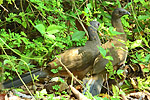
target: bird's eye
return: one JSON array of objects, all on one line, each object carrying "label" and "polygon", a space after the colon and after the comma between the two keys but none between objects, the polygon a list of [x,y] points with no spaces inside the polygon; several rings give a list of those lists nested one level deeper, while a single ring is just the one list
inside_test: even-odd
[{"label": "bird's eye", "polygon": [[127,12],[124,11],[121,13],[125,14]]},{"label": "bird's eye", "polygon": [[98,26],[100,26],[100,23],[98,23]]},{"label": "bird's eye", "polygon": [[119,10],[119,14],[122,14],[124,12],[120,11]]}]

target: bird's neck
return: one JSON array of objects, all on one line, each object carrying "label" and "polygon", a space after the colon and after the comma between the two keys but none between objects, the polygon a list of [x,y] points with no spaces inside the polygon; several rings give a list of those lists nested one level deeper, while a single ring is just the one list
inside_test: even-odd
[{"label": "bird's neck", "polygon": [[95,43],[99,43],[100,44],[101,43],[99,37],[97,33],[97,29],[96,29],[92,27],[88,27],[89,40],[90,41],[94,41]]},{"label": "bird's neck", "polygon": [[94,34],[89,34],[89,41],[96,41],[94,42],[100,44],[101,43],[98,35],[96,31]]},{"label": "bird's neck", "polygon": [[116,19],[118,18],[112,18],[111,23],[112,21],[112,26],[117,29],[115,30],[118,32],[124,33],[125,34],[121,34],[114,37],[117,39],[120,39],[126,41],[127,39],[126,40],[126,35],[123,28],[122,23],[120,18]]}]

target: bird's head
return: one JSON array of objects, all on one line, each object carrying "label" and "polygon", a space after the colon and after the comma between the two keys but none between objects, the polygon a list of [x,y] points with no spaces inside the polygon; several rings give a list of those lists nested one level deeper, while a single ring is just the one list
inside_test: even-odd
[{"label": "bird's head", "polygon": [[124,15],[131,15],[128,11],[122,8],[117,8],[113,11],[112,15],[113,19],[117,19],[122,17]]},{"label": "bird's head", "polygon": [[96,40],[98,37],[97,31],[100,25],[101,24],[97,21],[91,21],[90,23],[90,27],[89,25],[88,28],[89,40]]},{"label": "bird's head", "polygon": [[99,28],[100,24],[98,21],[91,21],[90,23],[91,27],[96,28],[96,30]]}]

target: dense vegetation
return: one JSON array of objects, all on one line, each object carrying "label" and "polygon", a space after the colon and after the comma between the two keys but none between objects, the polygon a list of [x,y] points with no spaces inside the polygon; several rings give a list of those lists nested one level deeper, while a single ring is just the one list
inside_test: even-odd
[{"label": "dense vegetation", "polygon": [[[87,36],[85,32],[79,30],[78,22],[85,24],[89,24],[89,21],[96,20],[100,22],[100,26],[99,31],[104,35],[100,35],[100,38],[103,44],[116,33],[111,32],[113,29],[111,23],[111,13],[115,8],[120,7],[124,8],[130,12],[132,16],[123,16],[122,20],[124,27],[128,40],[126,44],[128,47],[128,58],[126,64],[133,64],[137,63],[144,67],[143,72],[148,74],[142,79],[138,77],[137,80],[141,84],[138,84],[137,90],[141,91],[149,88],[150,82],[149,76],[150,64],[150,6],[150,0],[120,0],[107,0],[109,1],[101,0],[46,0],[5,0],[7,1],[0,0],[1,7],[0,18],[0,68],[1,74],[0,81],[11,79],[17,75],[20,75],[26,72],[36,68],[44,67],[48,62],[53,60],[55,56],[65,50],[75,46],[81,46],[85,44],[87,40]],[[119,98],[119,89],[114,88],[114,97]],[[79,17],[84,14],[84,18]],[[53,72],[57,72],[55,69]]]}]

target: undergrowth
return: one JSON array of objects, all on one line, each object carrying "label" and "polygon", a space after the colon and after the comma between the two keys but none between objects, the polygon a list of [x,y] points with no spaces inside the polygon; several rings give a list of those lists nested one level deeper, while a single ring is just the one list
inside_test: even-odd
[{"label": "undergrowth", "polygon": [[[124,26],[124,31],[126,32],[128,40],[126,44],[129,52],[126,64],[137,63],[141,64],[145,66],[144,71],[149,73],[150,59],[150,5],[149,7],[150,1],[145,0],[136,0],[129,2],[121,1],[117,0],[117,2],[114,0],[110,1],[100,0],[91,0],[87,3],[83,0],[76,1],[64,0],[17,0],[9,0],[5,1],[1,0],[0,4],[5,8],[0,8],[0,44],[0,66],[1,74],[0,81],[8,79],[12,79],[17,73],[22,74],[33,69],[40,67],[44,67],[48,62],[53,60],[55,56],[63,51],[76,46],[82,46],[86,44],[87,38],[87,33],[82,31],[78,31],[76,23],[77,20],[88,25],[89,21],[96,20],[101,23],[99,31],[104,35],[99,37],[103,44],[116,33],[112,33],[114,29],[111,24],[111,13],[115,7],[122,7],[131,12],[131,16],[125,16],[121,19]],[[141,83],[138,89],[144,89],[148,87],[149,83],[145,85],[145,81],[143,78]],[[119,100],[119,89],[114,90],[116,95],[111,99],[118,98]],[[84,14],[86,18],[81,20],[78,15]],[[47,94],[44,90],[35,94],[38,95],[42,93]],[[111,64],[111,57],[107,57]],[[114,71],[111,69],[114,67],[109,67],[110,71]],[[107,51],[102,50],[104,54]],[[149,82],[149,75],[147,79]],[[95,98],[100,99],[99,96]]]}]

